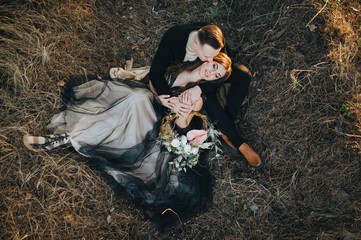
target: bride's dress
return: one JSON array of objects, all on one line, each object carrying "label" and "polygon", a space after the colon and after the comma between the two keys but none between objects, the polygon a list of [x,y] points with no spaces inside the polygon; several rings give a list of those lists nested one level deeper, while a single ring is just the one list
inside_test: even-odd
[{"label": "bride's dress", "polygon": [[[169,208],[176,212],[181,217],[186,218],[202,211],[208,207],[212,198],[212,178],[208,170],[206,153],[202,154],[199,164],[186,172],[182,171],[178,173],[169,173],[168,164],[175,156],[159,146],[156,142],[159,132],[160,122],[163,112],[162,107],[153,93],[149,90],[147,85],[138,81],[120,80],[115,81],[109,80],[93,80],[79,86],[67,89],[72,93],[65,103],[65,110],[53,117],[48,127],[55,134],[67,133],[70,137],[72,146],[81,154],[87,157],[107,173],[109,183],[118,194],[132,198],[138,206],[142,207],[144,214],[161,227],[178,219],[172,211],[162,212]],[[196,123],[199,119],[195,118],[189,128],[200,128],[201,124]],[[169,87],[174,83],[175,77],[167,77]],[[178,129],[182,134],[189,129]]]}]

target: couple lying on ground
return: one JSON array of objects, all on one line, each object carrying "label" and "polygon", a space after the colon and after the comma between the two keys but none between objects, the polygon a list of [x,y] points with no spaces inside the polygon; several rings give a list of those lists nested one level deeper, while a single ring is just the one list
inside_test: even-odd
[{"label": "couple lying on ground", "polygon": [[[223,139],[231,148],[242,153],[253,168],[262,168],[263,160],[238,136],[234,123],[239,109],[248,91],[250,76],[235,65],[224,51],[223,34],[217,26],[198,23],[175,26],[167,31],[161,41],[148,75],[141,81],[125,79],[95,79],[75,87],[68,85],[63,95],[64,110],[53,117],[48,127],[55,135],[41,136],[24,135],[24,144],[33,151],[49,150],[61,146],[70,146],[101,168],[110,184],[118,194],[132,198],[138,206],[143,207],[145,215],[160,227],[172,223],[179,218],[183,219],[205,210],[210,205],[212,198],[212,178],[207,165],[209,148],[213,143],[206,143],[207,135],[211,130],[202,131],[208,123],[205,116],[198,113],[201,109],[223,134]],[[216,93],[223,82],[229,82],[232,86],[227,96],[227,103],[217,99]],[[166,132],[165,127],[172,133],[169,143],[163,141],[167,136],[159,135]],[[187,155],[194,165],[189,165],[178,160]],[[175,141],[177,136],[185,136],[179,142]],[[177,152],[181,145],[183,153]],[[170,110],[176,114],[169,114]]]}]

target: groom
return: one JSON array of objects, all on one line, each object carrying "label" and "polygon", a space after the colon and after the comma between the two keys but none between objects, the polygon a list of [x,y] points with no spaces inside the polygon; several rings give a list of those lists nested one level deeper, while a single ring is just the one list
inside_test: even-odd
[{"label": "groom", "polygon": [[[220,28],[215,25],[208,25],[205,23],[192,23],[172,27],[164,34],[159,45],[151,66],[149,74],[150,81],[160,98],[163,105],[174,110],[179,114],[185,113],[189,110],[186,106],[176,105],[170,96],[170,90],[164,76],[168,66],[178,63],[188,61],[194,61],[197,57],[203,61],[211,61],[220,51],[229,53],[229,49],[225,46],[223,33]],[[214,87],[214,84],[206,83],[201,84],[189,90],[192,96],[198,96],[202,95],[205,109],[210,118],[223,133],[223,138],[233,149],[242,153],[252,167],[257,168],[262,168],[263,162],[259,155],[238,135],[236,127],[234,123],[241,105],[247,94],[251,78],[249,74],[241,70],[240,66],[232,63],[232,74],[226,82],[232,84],[228,95],[226,104],[220,103],[216,95],[216,91],[219,86]]]}]

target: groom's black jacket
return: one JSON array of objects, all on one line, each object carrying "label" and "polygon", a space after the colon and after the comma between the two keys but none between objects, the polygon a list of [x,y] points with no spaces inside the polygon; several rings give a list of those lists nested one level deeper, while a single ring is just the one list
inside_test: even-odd
[{"label": "groom's black jacket", "polygon": [[[166,31],[161,40],[157,51],[153,60],[149,74],[150,79],[158,95],[170,94],[170,90],[164,77],[165,74],[168,67],[177,63],[183,62],[186,52],[186,45],[188,40],[189,34],[193,31],[197,31],[202,27],[209,24],[207,23],[203,23],[193,23],[181,25],[177,25],[172,27]],[[218,85],[209,83],[205,83],[200,85],[201,90],[204,94],[212,92],[216,89]]]}]

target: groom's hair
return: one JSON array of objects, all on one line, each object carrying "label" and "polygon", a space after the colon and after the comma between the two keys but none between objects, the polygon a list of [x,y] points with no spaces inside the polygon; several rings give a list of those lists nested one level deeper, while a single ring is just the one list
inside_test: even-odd
[{"label": "groom's hair", "polygon": [[215,49],[220,49],[224,47],[224,38],[223,34],[221,30],[218,26],[214,25],[206,25],[198,30],[198,39],[202,46],[205,44],[207,44],[214,48]]}]

